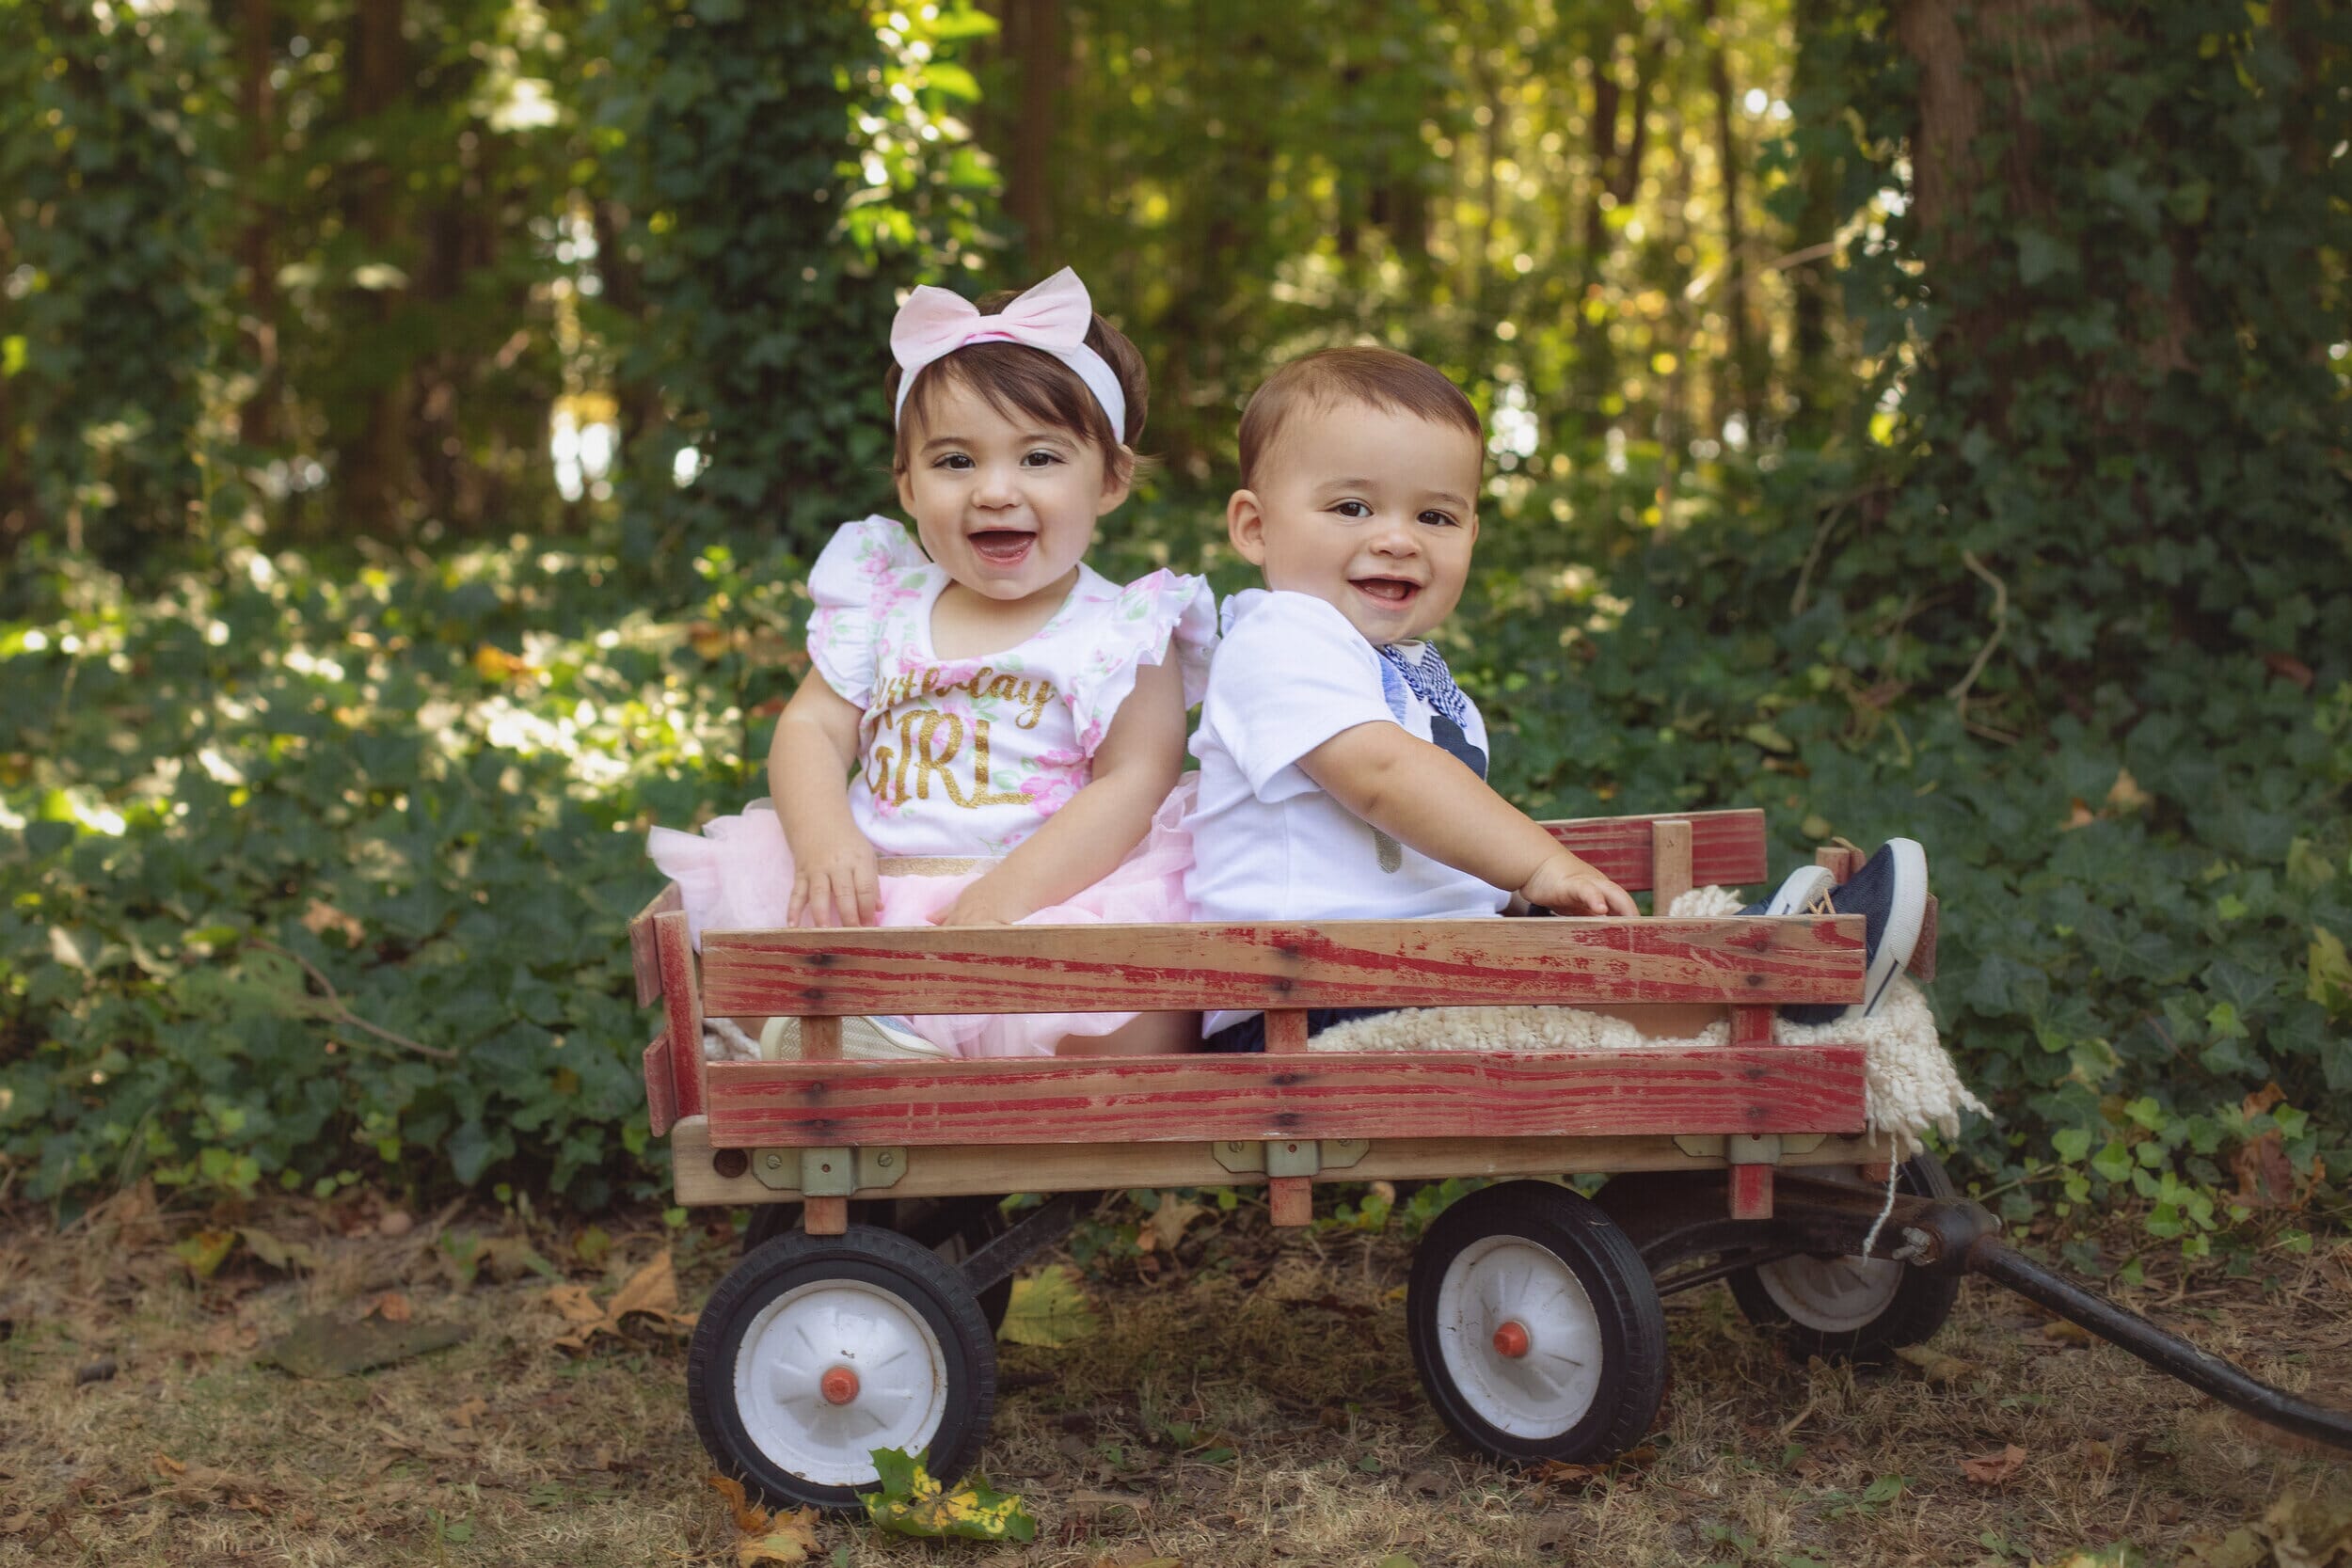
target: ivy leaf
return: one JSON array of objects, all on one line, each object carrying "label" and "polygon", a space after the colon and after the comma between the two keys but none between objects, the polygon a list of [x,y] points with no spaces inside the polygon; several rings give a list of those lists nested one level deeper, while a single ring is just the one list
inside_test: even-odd
[{"label": "ivy leaf", "polygon": [[876,1449],[871,1455],[882,1485],[863,1499],[870,1522],[885,1532],[929,1540],[952,1536],[977,1540],[1029,1542],[1036,1537],[1037,1525],[1018,1496],[999,1493],[976,1481],[947,1488],[927,1472],[920,1457],[887,1449]]},{"label": "ivy leaf", "polygon": [[2028,288],[2036,287],[2058,274],[2080,271],[2080,255],[2078,246],[2032,228],[2021,226],[2016,232],[2020,279]]},{"label": "ivy leaf", "polygon": [[2118,1183],[2126,1180],[2137,1167],[2137,1164],[2126,1146],[2120,1140],[2110,1140],[2090,1162],[2094,1171],[2109,1182]]},{"label": "ivy leaf", "polygon": [[2324,1006],[2331,1018],[2352,1011],[2352,958],[2342,940],[2325,927],[2314,926],[2308,953],[2306,998]]}]

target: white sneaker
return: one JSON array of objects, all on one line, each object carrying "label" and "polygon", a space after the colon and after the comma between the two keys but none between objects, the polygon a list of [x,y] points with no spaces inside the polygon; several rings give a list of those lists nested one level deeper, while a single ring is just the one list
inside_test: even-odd
[{"label": "white sneaker", "polygon": [[1793,870],[1768,901],[1751,912],[1772,916],[1788,916],[1805,913],[1833,914],[1836,912],[1830,899],[1837,884],[1834,876],[1827,868],[1817,864],[1807,864]]}]

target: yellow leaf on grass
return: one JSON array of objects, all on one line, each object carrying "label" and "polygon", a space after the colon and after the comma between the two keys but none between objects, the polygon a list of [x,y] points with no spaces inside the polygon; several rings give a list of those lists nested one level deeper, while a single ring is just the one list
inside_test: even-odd
[{"label": "yellow leaf on grass", "polygon": [[816,1509],[805,1507],[788,1518],[773,1520],[766,1532],[738,1544],[736,1551],[738,1568],[758,1568],[771,1564],[797,1565],[815,1560],[819,1546],[815,1534]]},{"label": "yellow leaf on grass", "polygon": [[1015,1281],[1000,1333],[1002,1338],[1016,1344],[1056,1349],[1095,1333],[1100,1323],[1073,1269],[1057,1263]]},{"label": "yellow leaf on grass", "polygon": [[176,1243],[173,1250],[198,1279],[209,1279],[226,1259],[236,1243],[237,1231],[200,1229]]},{"label": "yellow leaf on grass", "polygon": [[1899,1358],[1916,1367],[1925,1381],[1932,1385],[1951,1384],[1973,1374],[1977,1370],[1973,1364],[1923,1345],[1899,1346],[1895,1353]]}]

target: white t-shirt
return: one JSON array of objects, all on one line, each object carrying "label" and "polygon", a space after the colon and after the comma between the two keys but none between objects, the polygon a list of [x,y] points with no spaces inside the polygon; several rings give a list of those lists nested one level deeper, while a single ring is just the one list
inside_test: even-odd
[{"label": "white t-shirt", "polygon": [[[1396,722],[1417,738],[1435,741],[1432,709],[1334,607],[1307,594],[1252,590],[1235,595],[1224,605],[1224,635],[1212,662],[1200,723],[1190,743],[1200,775],[1197,810],[1186,819],[1196,860],[1184,885],[1197,921],[1447,918],[1497,915],[1510,895],[1388,837],[1351,813],[1296,766],[1299,758],[1347,729],[1370,722]],[[1481,775],[1488,742],[1483,720],[1469,699],[1463,735]],[[1222,1011],[1203,1021],[1209,1034],[1249,1014]],[[1422,647],[1413,643],[1401,651],[1417,661]]]}]

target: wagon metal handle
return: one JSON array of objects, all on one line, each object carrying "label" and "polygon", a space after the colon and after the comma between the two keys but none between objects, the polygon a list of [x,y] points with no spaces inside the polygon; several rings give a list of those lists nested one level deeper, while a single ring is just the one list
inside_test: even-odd
[{"label": "wagon metal handle", "polygon": [[2339,1449],[2352,1449],[2352,1414],[2320,1405],[2266,1384],[2232,1364],[2155,1325],[2148,1320],[2040,1266],[1994,1237],[1979,1238],[1966,1251],[1966,1266],[2135,1355],[2154,1368],[2263,1422]]}]

